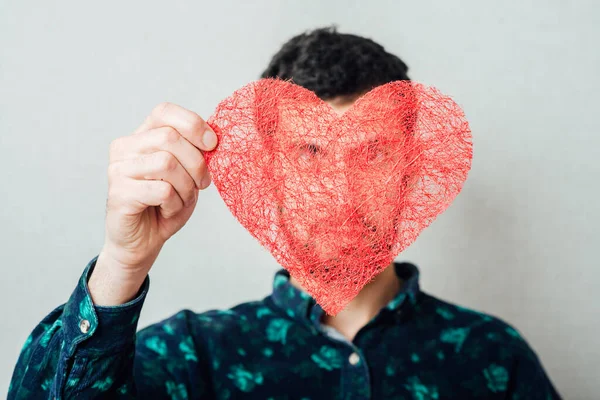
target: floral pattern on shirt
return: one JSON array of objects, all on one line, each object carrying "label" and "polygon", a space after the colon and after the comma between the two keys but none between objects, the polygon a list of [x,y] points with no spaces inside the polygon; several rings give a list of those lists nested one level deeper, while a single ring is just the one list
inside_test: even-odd
[{"label": "floral pattern on shirt", "polygon": [[397,263],[395,267],[402,284],[402,291],[350,341],[320,322],[324,312],[310,296],[291,285],[288,272],[281,270],[275,274],[272,294],[261,300],[240,304],[230,309],[197,313],[185,309],[167,319],[137,331],[138,318],[149,287],[148,278],[136,299],[124,305],[115,307],[94,307],[87,289],[87,279],[95,264],[96,257],[88,265],[68,302],[57,308],[41,321],[26,340],[15,368],[8,394],[8,399],[61,399],[124,398],[185,400],[192,399],[320,399],[332,400],[373,399],[560,399],[535,353],[516,329],[497,318],[442,301],[418,289],[418,269],[410,263]]}]

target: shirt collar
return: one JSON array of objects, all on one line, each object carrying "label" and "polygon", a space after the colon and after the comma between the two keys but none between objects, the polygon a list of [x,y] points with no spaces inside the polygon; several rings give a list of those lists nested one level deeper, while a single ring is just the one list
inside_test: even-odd
[{"label": "shirt collar", "polygon": [[[271,296],[275,305],[285,311],[291,318],[306,322],[311,322],[317,324],[324,311],[321,308],[310,295],[291,284],[289,272],[283,269],[279,269],[275,274],[273,284],[273,291]],[[383,308],[392,311],[398,310],[405,302],[408,298],[408,304],[415,306],[420,289],[419,284],[419,270],[414,264],[406,262],[394,262],[394,269],[398,278],[402,281],[402,287],[395,297]]]}]

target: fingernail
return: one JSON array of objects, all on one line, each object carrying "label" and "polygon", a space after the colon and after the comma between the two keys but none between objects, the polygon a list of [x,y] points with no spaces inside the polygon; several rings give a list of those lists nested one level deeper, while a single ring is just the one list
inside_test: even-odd
[{"label": "fingernail", "polygon": [[202,178],[201,185],[201,189],[205,189],[210,185],[211,181],[211,177],[208,173]]},{"label": "fingernail", "polygon": [[211,149],[215,147],[217,143],[217,137],[213,130],[209,128],[204,132],[202,139],[203,142],[205,146],[209,149]]}]

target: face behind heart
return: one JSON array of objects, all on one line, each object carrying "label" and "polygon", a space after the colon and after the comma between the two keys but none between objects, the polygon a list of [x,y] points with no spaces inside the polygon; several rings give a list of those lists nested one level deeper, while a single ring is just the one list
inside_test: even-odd
[{"label": "face behind heart", "polygon": [[353,106],[341,116],[312,92],[284,80],[264,79],[247,85],[222,102],[208,121],[219,137],[218,149],[205,155],[215,185],[235,217],[276,259],[330,315],[336,314],[401,251],[413,242],[421,231],[452,202],[461,189],[471,164],[472,148],[469,126],[459,106],[436,90],[417,83],[398,81],[375,88],[357,100]]}]

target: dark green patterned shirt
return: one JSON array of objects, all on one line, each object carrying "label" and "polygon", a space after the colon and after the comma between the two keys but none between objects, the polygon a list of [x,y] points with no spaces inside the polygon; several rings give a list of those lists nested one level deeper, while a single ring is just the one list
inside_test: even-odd
[{"label": "dark green patterned shirt", "polygon": [[9,391],[8,399],[80,399],[103,398],[178,399],[410,399],[418,400],[433,399],[560,399],[536,355],[517,331],[500,319],[444,302],[419,290],[417,267],[408,263],[395,263],[395,270],[403,282],[402,291],[349,342],[335,330],[320,323],[323,310],[313,299],[290,283],[288,273],[282,269],[275,274],[272,294],[261,300],[242,304],[226,310],[212,310],[199,314],[186,310],[136,333],[138,317],[149,287],[149,278],[145,281],[137,298],[126,304],[114,307],[94,307],[87,288],[87,280],[95,264],[96,257],[88,265],[68,302],[51,312],[34,330],[25,343],[16,366]]}]

